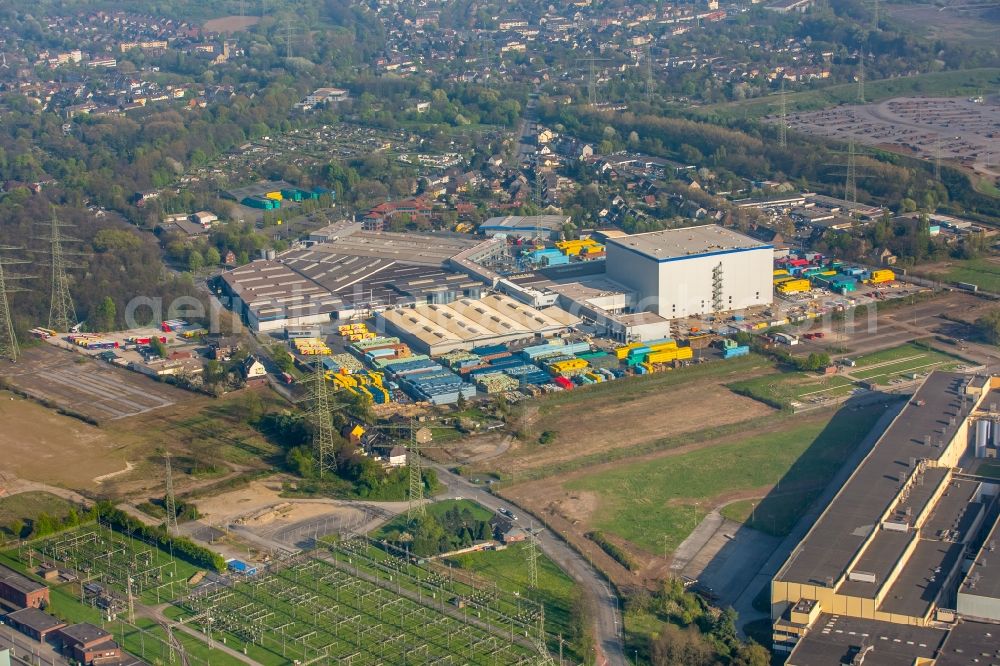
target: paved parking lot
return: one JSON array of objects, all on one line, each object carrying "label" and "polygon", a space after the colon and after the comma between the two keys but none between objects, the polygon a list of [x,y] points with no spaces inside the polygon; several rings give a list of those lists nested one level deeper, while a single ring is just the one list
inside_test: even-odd
[{"label": "paved parking lot", "polygon": [[959,164],[985,174],[1000,176],[1000,103],[995,96],[983,98],[981,102],[963,98],[895,98],[875,104],[840,107],[818,111],[790,114],[787,119],[789,128],[798,132],[846,141],[852,139],[858,143],[882,148],[927,159],[940,159]]}]

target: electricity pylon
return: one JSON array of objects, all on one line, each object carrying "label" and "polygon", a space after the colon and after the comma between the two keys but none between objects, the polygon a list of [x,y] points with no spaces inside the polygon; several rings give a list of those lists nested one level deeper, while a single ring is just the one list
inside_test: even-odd
[{"label": "electricity pylon", "polygon": [[780,114],[779,137],[779,146],[783,149],[787,148],[787,103],[785,89],[785,81],[783,75],[781,80],[780,101]]},{"label": "electricity pylon", "polygon": [[164,454],[165,464],[166,487],[165,500],[165,508],[167,515],[167,519],[166,528],[168,533],[176,533],[177,529],[177,518],[176,503],[172,478],[171,455],[169,451]]},{"label": "electricity pylon", "polygon": [[[6,358],[12,362],[16,362],[19,356],[20,351],[10,307],[9,294],[17,292],[22,292],[28,290],[8,284],[10,280],[28,279],[33,276],[7,273],[6,266],[28,263],[24,260],[8,259],[0,256],[0,357]],[[9,246],[0,246],[0,252],[21,249]]]},{"label": "electricity pylon", "polygon": [[588,84],[587,88],[588,94],[588,104],[592,107],[596,106],[597,102],[597,91],[596,87],[597,81],[595,65],[596,62],[602,62],[608,60],[607,58],[601,58],[593,56],[581,58],[582,61],[589,63],[588,74]]},{"label": "electricity pylon", "polygon": [[53,214],[51,221],[47,223],[50,235],[40,238],[50,244],[51,284],[51,295],[48,327],[60,332],[69,332],[78,322],[70,289],[68,269],[83,267],[70,262],[69,257],[82,255],[78,252],[67,252],[63,244],[80,242],[79,239],[64,235],[63,229],[75,226],[61,221]]},{"label": "electricity pylon", "polygon": [[292,58],[293,28],[291,18],[285,18],[285,34],[286,58]]},{"label": "electricity pylon", "polygon": [[856,170],[856,162],[855,145],[852,137],[849,142],[847,169],[845,184],[845,200],[857,204]]},{"label": "electricity pylon", "polygon": [[537,538],[532,524],[528,531],[526,556],[527,560],[529,577],[529,587],[536,590],[538,586],[538,562],[539,553],[538,549]]},{"label": "electricity pylon", "polygon": [[859,55],[858,86],[858,102],[862,104],[866,102],[865,95],[865,62],[864,64],[865,56],[863,48]]},{"label": "electricity pylon", "polygon": [[644,57],[645,79],[645,94],[647,103],[651,103],[653,92],[653,78],[652,71],[651,50],[648,41],[644,46]]},{"label": "electricity pylon", "polygon": [[317,360],[312,377],[311,396],[312,401],[310,413],[313,427],[312,445],[317,462],[317,470],[319,475],[322,479],[326,473],[336,471],[335,437],[332,420],[332,413],[326,376],[326,371],[321,361]]},{"label": "electricity pylon", "polygon": [[415,420],[411,419],[410,426],[410,441],[408,451],[409,485],[408,502],[408,510],[407,514],[408,520],[424,516],[426,512],[423,501],[423,481],[420,454],[420,444],[418,440]]}]

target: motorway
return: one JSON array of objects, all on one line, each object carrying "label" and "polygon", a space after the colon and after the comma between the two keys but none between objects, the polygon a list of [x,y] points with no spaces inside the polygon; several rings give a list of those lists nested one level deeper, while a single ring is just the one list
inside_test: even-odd
[{"label": "motorway", "polygon": [[[611,666],[626,666],[630,663],[625,656],[620,601],[608,583],[591,564],[559,537],[543,526],[536,525],[537,542],[541,550],[582,587],[593,615],[594,635],[597,647],[596,663]],[[447,489],[446,496],[471,499],[492,510],[497,511],[502,508],[516,515],[522,513],[521,508],[509,503],[450,471],[445,467],[425,460],[424,465],[435,470],[439,480]],[[526,527],[523,515],[518,521],[522,528]]]}]

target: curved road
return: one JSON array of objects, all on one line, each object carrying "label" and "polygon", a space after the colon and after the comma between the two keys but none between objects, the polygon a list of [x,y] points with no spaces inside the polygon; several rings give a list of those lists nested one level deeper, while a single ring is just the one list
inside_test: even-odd
[{"label": "curved road", "polygon": [[[608,583],[591,564],[551,531],[540,525],[536,530],[538,543],[541,550],[581,586],[593,612],[594,633],[597,646],[597,664],[611,666],[627,666],[630,662],[626,659],[623,642],[622,622],[618,599]],[[446,487],[449,496],[471,499],[494,511],[503,508],[517,514],[521,509],[492,494],[486,490],[451,472],[447,468],[424,459],[422,464],[435,470],[439,481]],[[524,528],[523,519],[518,521]]]}]

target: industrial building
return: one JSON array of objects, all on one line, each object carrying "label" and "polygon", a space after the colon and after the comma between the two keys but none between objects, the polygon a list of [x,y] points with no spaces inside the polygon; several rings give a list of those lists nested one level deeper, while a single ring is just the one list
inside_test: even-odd
[{"label": "industrial building", "polygon": [[8,614],[3,618],[6,624],[37,641],[45,641],[49,635],[67,626],[66,623],[35,607],[28,607]]},{"label": "industrial building", "polygon": [[501,294],[492,294],[479,299],[463,298],[449,303],[416,305],[412,307],[388,310],[377,315],[378,324],[422,352],[431,355],[438,355],[457,350],[467,350],[479,346],[548,337],[564,332],[581,321],[556,306],[540,310]]},{"label": "industrial building", "polygon": [[487,236],[502,235],[519,238],[535,238],[553,240],[558,240],[565,225],[571,221],[571,217],[562,215],[537,215],[535,216],[506,216],[489,218],[479,227],[479,231]]},{"label": "industrial building", "polygon": [[[962,471],[986,448],[974,445],[985,436],[981,423],[993,424],[1000,416],[1000,378],[934,371],[901,409],[772,580],[771,592],[774,650],[788,653],[788,666],[810,666],[833,663],[896,664],[953,664],[996,663],[1000,626],[980,623],[1000,621],[1000,581],[992,561],[998,535],[998,483]],[[969,649],[978,644],[990,646],[985,663],[970,658]]]},{"label": "industrial building", "polygon": [[719,312],[733,311],[771,303],[774,247],[717,225],[703,226],[658,231],[606,239],[607,273],[609,278],[635,291],[638,298],[635,311],[650,311],[669,319]]},{"label": "industrial building", "polygon": [[20,608],[25,608],[29,607],[38,608],[49,603],[49,588],[43,584],[27,577],[12,569],[0,564],[0,599]]},{"label": "industrial building", "polygon": [[549,295],[565,310],[580,318],[583,324],[590,327],[594,333],[621,342],[643,342],[670,337],[670,321],[652,312],[636,311],[637,298],[636,292],[608,278],[602,262],[589,262],[541,269],[512,276],[499,287],[514,297],[527,302],[543,302]]},{"label": "industrial building", "polygon": [[224,273],[221,277],[221,289],[234,311],[240,314],[255,331],[272,331],[328,323],[334,320],[368,315],[382,309],[424,302],[444,302],[463,297],[479,298],[484,286],[481,280],[444,267],[453,256],[475,247],[479,241],[447,234],[408,234],[360,231],[346,226],[341,234],[305,249],[291,250],[273,258],[258,260]]}]

